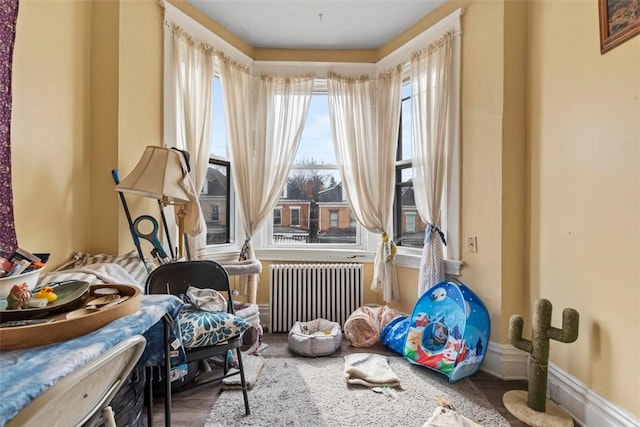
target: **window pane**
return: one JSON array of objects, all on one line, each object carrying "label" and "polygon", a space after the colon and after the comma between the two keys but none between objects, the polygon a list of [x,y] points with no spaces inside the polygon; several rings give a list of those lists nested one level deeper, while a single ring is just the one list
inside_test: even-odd
[{"label": "window pane", "polygon": [[[343,189],[335,154],[328,107],[328,96],[323,93],[314,93],[310,103],[309,111],[294,164],[291,169],[276,209],[281,210],[281,220],[277,224],[274,215],[273,242],[285,244],[299,243],[328,244],[357,244],[357,228]],[[294,204],[300,213],[292,214]]]},{"label": "window pane", "polygon": [[[281,222],[277,227],[274,222],[273,235],[273,243],[293,243],[292,238],[297,242],[337,244],[355,244],[357,240],[356,225],[351,219],[353,215],[343,193],[342,184],[335,178],[340,175],[336,169],[291,169],[284,192],[285,196],[280,198],[276,209],[282,209]],[[296,209],[300,212],[292,215],[286,212]]]},{"label": "window pane", "polygon": [[414,211],[408,211],[405,213],[406,219],[406,232],[415,232],[416,220],[416,212]]},{"label": "window pane", "polygon": [[424,233],[426,228],[417,213],[413,189],[412,158],[411,135],[411,120],[412,108],[410,83],[405,83],[402,88],[402,101],[401,116],[396,158],[398,162],[396,166],[396,190],[394,204],[394,234],[396,245],[401,246],[422,248],[424,241]]},{"label": "window pane", "polygon": [[422,247],[424,243],[425,231],[426,227],[417,213],[413,191],[413,187],[404,187],[402,192],[401,201],[401,215],[402,221],[401,228],[398,233],[398,244],[402,246],[411,247]]},{"label": "window pane", "polygon": [[291,208],[290,211],[291,219],[290,224],[293,226],[300,226],[300,209],[298,208]]},{"label": "window pane", "polygon": [[401,121],[400,136],[401,142],[398,155],[397,160],[409,160],[412,158],[411,135],[411,128],[412,124],[411,115],[411,109],[412,107],[410,95],[410,84],[404,84],[402,90]]},{"label": "window pane", "polygon": [[329,223],[330,221],[329,227],[334,228],[338,227],[339,222],[338,221],[339,216],[337,211],[333,210],[335,211],[330,211],[330,218]]},{"label": "window pane", "polygon": [[229,166],[222,164],[209,164],[207,172],[206,180],[199,198],[204,218],[208,218],[207,225],[207,244],[215,244],[228,243],[230,234],[229,211]]},{"label": "window pane", "polygon": [[401,170],[401,184],[412,185],[412,169],[409,165],[409,167],[403,168]]},{"label": "window pane", "polygon": [[214,80],[212,103],[212,118],[211,141],[210,153],[213,155],[224,158],[228,158],[226,134],[225,117],[222,98],[222,92],[220,83],[220,79],[216,76]]},{"label": "window pane", "polygon": [[281,224],[282,216],[282,210],[280,209],[274,209],[273,216],[273,224],[275,225],[279,225]]},{"label": "window pane", "polygon": [[295,164],[317,164],[336,165],[337,163],[333,143],[328,104],[328,96],[325,94],[313,94],[311,99],[307,118],[295,160]]}]

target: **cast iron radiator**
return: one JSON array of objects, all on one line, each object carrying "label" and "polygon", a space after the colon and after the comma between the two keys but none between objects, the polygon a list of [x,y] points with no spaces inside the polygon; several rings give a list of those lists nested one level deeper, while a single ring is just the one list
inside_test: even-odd
[{"label": "cast iron radiator", "polygon": [[270,269],[270,333],[288,332],[296,321],[306,322],[318,318],[322,318],[338,323],[342,326],[351,313],[363,304],[363,264],[357,263],[334,263],[330,264],[271,264]]}]

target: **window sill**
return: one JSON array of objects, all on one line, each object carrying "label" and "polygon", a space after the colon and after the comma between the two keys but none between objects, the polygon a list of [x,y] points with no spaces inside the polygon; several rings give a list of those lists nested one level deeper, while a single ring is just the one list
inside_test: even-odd
[{"label": "window sill", "polygon": [[[256,256],[259,260],[270,261],[299,262],[362,262],[373,263],[375,259],[375,252],[361,250],[302,248],[271,248],[267,249],[255,249]],[[205,259],[213,259],[219,262],[230,262],[237,261],[240,249],[234,246],[229,246],[221,250],[212,250],[209,248],[205,253]],[[397,253],[395,260],[395,266],[404,268],[419,269],[421,258],[419,251],[413,251],[413,253]],[[461,272],[463,261],[445,260],[445,271],[447,275],[459,276]]]},{"label": "window sill", "polygon": [[302,261],[317,262],[373,262],[375,258],[375,254],[371,252],[360,250],[330,249],[323,249],[311,248],[307,249],[299,248],[279,248],[277,249],[256,249],[256,255],[259,259],[269,261],[287,261],[298,262]]}]

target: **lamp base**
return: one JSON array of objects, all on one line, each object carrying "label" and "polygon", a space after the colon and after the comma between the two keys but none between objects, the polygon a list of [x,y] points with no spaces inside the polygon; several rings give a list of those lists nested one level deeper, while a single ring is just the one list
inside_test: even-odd
[{"label": "lamp base", "polygon": [[184,257],[184,219],[186,216],[186,211],[184,205],[180,205],[177,213],[178,221],[178,249],[177,260],[182,260]]}]

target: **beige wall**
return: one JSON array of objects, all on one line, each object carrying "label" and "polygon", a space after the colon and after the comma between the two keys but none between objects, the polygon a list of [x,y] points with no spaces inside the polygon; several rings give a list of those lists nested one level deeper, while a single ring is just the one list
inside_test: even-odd
[{"label": "beige wall", "polygon": [[[551,343],[551,361],[601,395],[639,417],[640,356],[640,203],[640,36],[635,38],[603,55],[599,51],[597,4],[590,2],[531,2],[528,67],[528,128],[530,177],[530,298],[546,297],[554,304],[553,324],[560,326],[562,308],[573,307],[580,312],[580,336],[575,344]],[[571,25],[567,25],[567,16],[571,16]]]},{"label": "beige wall", "polygon": [[[478,253],[463,253],[464,264],[462,280],[478,293],[492,313],[492,341],[505,344],[508,317],[521,312],[530,323],[529,309],[537,297],[548,297],[555,306],[553,324],[559,326],[563,307],[574,307],[581,313],[581,333],[576,344],[552,343],[550,361],[608,400],[639,417],[637,401],[640,373],[638,365],[640,312],[640,255],[638,246],[640,181],[638,173],[640,134],[640,36],[602,56],[599,52],[596,3],[539,1],[533,2],[450,2],[418,25],[423,29],[460,5],[467,9],[463,19],[462,127],[463,153],[461,236],[478,236]],[[52,252],[51,266],[57,266],[76,250],[122,252],[132,248],[125,220],[109,174],[116,166],[123,176],[133,168],[145,145],[162,143],[162,39],[161,10],[155,1],[94,2],[21,0],[14,62],[14,103],[12,127],[13,170],[16,220],[19,243],[28,250]],[[399,268],[398,277],[403,299],[396,307],[408,313],[416,300],[416,270]],[[129,198],[134,213],[149,212],[155,205]],[[263,272],[258,301],[268,302],[268,275]],[[367,293],[367,302],[381,303],[379,294]],[[371,281],[371,266],[367,266],[365,284]],[[380,48],[377,57],[390,47]]]},{"label": "beige wall", "polygon": [[89,247],[90,223],[91,173],[90,120],[88,105],[90,101],[90,74],[91,4],[87,2],[67,1],[52,2],[27,0],[20,2],[13,65],[12,150],[12,175],[16,226],[19,245],[33,252],[51,252],[51,265],[56,265],[69,258],[73,251],[85,250]]},{"label": "beige wall", "polygon": [[[163,35],[163,12],[158,2],[146,0],[121,0],[119,19],[120,23],[119,60],[119,121],[117,155],[119,169],[121,177],[125,177],[134,167],[147,145],[163,145]],[[119,227],[119,246],[115,250],[120,253],[133,249],[132,239],[129,233],[126,218],[121,207],[118,203],[111,179],[103,187],[95,190],[110,194],[108,202],[116,204],[120,216]],[[127,201],[134,217],[143,214],[158,215],[157,201],[129,195]],[[113,165],[109,165],[100,173],[109,177]]]}]

